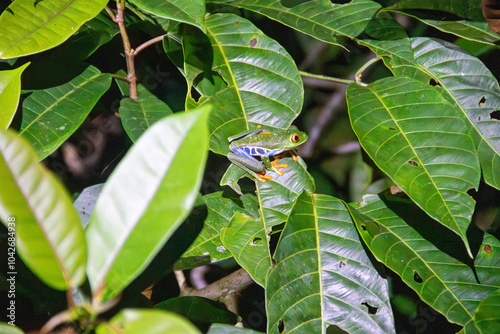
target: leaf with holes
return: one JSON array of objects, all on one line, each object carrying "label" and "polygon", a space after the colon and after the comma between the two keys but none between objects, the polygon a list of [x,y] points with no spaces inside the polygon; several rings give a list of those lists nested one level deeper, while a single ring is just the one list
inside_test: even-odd
[{"label": "leaf with holes", "polygon": [[62,184],[53,173],[49,171],[42,165],[37,163],[37,156],[28,143],[11,131],[0,130],[0,178],[2,182],[2,190],[0,194],[0,218],[10,233],[14,233],[16,237],[16,250],[27,266],[46,284],[56,289],[63,290],[78,286],[84,282],[87,253],[84,235],[80,221],[76,212],[73,208],[71,198]]},{"label": "leaf with holes", "polygon": [[500,289],[493,292],[485,299],[480,303],[474,316],[474,321],[476,325],[479,329],[481,333],[493,333],[500,328],[500,317],[498,311],[500,304]]},{"label": "leaf with holes", "polygon": [[340,200],[324,195],[314,195],[304,192],[299,198],[282,233],[274,255],[276,264],[269,273],[266,284],[266,307],[268,318],[268,333],[279,333],[296,331],[302,333],[327,333],[327,327],[336,325],[348,332],[373,333],[395,333],[392,311],[389,300],[387,283],[372,265],[364,250],[345,204]]},{"label": "leaf with holes", "polygon": [[229,223],[227,227],[221,229],[220,237],[223,244],[231,253],[240,266],[244,268],[259,285],[264,286],[268,271],[271,266],[271,256],[269,248],[269,238],[266,231],[266,227],[263,223],[243,213],[236,212]]},{"label": "leaf with holes", "polygon": [[150,126],[164,117],[172,114],[173,113],[169,106],[163,102],[141,85],[138,85],[138,99],[125,98],[120,101],[120,107],[119,112],[123,127],[130,139],[135,142]]},{"label": "leaf with holes", "polygon": [[266,0],[208,0],[209,3],[223,4],[246,9],[259,13],[290,27],[325,42],[341,46],[336,39],[339,36],[355,37],[362,32],[376,13],[382,7],[377,2],[369,0],[354,0],[347,2],[338,3],[320,0],[293,2],[298,4],[289,6],[285,1],[276,0],[272,1]]},{"label": "leaf with holes", "polygon": [[204,31],[203,23],[205,12],[205,0],[130,0],[130,2],[146,12],[151,13],[160,17],[182,22],[193,25]]},{"label": "leaf with holes", "polygon": [[233,255],[223,244],[220,237],[221,229],[227,226],[233,215],[237,212],[242,212],[250,216],[254,217],[258,216],[258,212],[257,201],[254,195],[246,194],[238,198],[229,196],[222,192],[216,192],[203,196],[208,209],[208,215],[204,223],[204,227],[189,249],[184,253],[183,257],[197,257],[205,255],[210,256],[211,262],[214,262],[229,258]]},{"label": "leaf with holes", "polygon": [[201,183],[207,155],[208,138],[207,121],[209,108],[203,108],[196,111],[172,115],[159,121],[146,131],[122,160],[105,185],[96,203],[86,230],[86,235],[89,246],[89,257],[87,272],[95,301],[99,302],[114,297],[136,277],[141,273],[188,215],[195,201]]},{"label": "leaf with holes", "polygon": [[5,59],[19,57],[32,54],[50,49],[62,43],[77,31],[80,26],[97,15],[105,6],[109,2],[105,0],[46,0],[42,1],[26,0],[16,0],[4,11],[0,17],[0,41],[0,59]]},{"label": "leaf with holes", "polygon": [[10,125],[18,107],[21,90],[21,75],[24,70],[30,63],[26,63],[18,68],[11,70],[0,71],[0,129],[7,129]]},{"label": "leaf with holes", "polygon": [[72,134],[78,129],[99,99],[109,89],[111,82],[111,74],[102,74],[96,67],[88,66],[84,72],[69,82],[60,86],[35,91],[23,101],[23,115],[20,133],[35,149],[42,160],[56,150]]},{"label": "leaf with holes", "polygon": [[[500,241],[490,235],[486,235],[474,261],[470,259],[462,247],[458,247],[461,242],[458,237],[439,226],[410,201],[393,196],[366,195],[362,205],[356,205],[352,212],[358,231],[370,250],[376,258],[398,274],[408,286],[415,290],[422,300],[441,313],[451,322],[464,326],[464,332],[476,333],[473,316],[481,302],[491,293],[500,287],[500,267],[498,266],[500,250]],[[439,249],[433,245],[440,245]]]},{"label": "leaf with holes", "polygon": [[295,63],[289,54],[275,41],[256,28],[251,22],[233,14],[216,14],[206,18],[205,25],[212,47],[213,57],[212,71],[219,74],[227,84],[227,87],[209,96],[203,96],[199,102],[213,104],[214,110],[209,119],[210,137],[210,147],[214,152],[226,155],[229,151],[227,138],[237,133],[263,125],[276,128],[288,128],[292,122],[299,114],[303,101],[303,85]]},{"label": "leaf with holes", "polygon": [[355,84],[348,86],[347,99],[351,124],[363,148],[378,166],[383,171],[417,204],[432,217],[459,235],[470,253],[466,232],[469,226],[476,201],[466,193],[471,189],[477,189],[480,178],[480,169],[473,143],[467,124],[459,115],[460,111],[444,98],[437,88],[413,79],[400,77],[391,77],[379,80],[365,87]]},{"label": "leaf with holes", "polygon": [[494,76],[479,59],[452,44],[442,41],[425,38],[414,38],[406,40],[378,42],[374,41],[367,41],[361,42],[376,52],[378,56],[385,56],[390,57],[390,61],[386,61],[386,65],[398,76],[406,76],[415,78],[443,88],[441,94],[453,103],[462,112],[456,114],[461,116],[472,130],[472,134],[485,181],[490,185],[500,190],[500,88]]}]

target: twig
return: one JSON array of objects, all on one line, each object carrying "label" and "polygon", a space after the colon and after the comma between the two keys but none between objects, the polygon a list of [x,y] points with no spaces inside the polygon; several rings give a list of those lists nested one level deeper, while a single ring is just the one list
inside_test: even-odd
[{"label": "twig", "polygon": [[158,42],[162,41],[167,34],[165,34],[160,36],[159,36],[149,40],[142,44],[134,50],[133,51],[133,55],[135,56],[141,51],[145,48]]},{"label": "twig", "polygon": [[105,9],[106,11],[113,21],[114,22],[116,23],[116,17],[112,9],[108,6],[106,6]]},{"label": "twig", "polygon": [[118,24],[122,38],[126,60],[127,68],[127,77],[129,84],[129,97],[136,100],[138,99],[137,90],[137,79],[135,71],[134,55],[134,51],[131,47],[128,35],[126,30],[124,18],[124,8],[122,2],[117,2],[117,12],[116,17],[114,21]]},{"label": "twig", "polygon": [[299,71],[300,75],[304,77],[308,77],[315,78],[323,80],[336,82],[346,84],[350,84],[355,82],[352,80],[347,79],[343,79],[332,77],[320,75],[318,75],[302,71]]}]

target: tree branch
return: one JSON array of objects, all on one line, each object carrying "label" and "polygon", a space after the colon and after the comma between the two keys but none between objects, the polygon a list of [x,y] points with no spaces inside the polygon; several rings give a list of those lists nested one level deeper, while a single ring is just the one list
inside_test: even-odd
[{"label": "tree branch", "polygon": [[149,40],[142,44],[133,51],[133,55],[136,56],[139,52],[147,47],[163,40],[166,35],[167,37],[167,33],[163,35],[159,36]]},{"label": "tree branch", "polygon": [[117,13],[114,21],[118,24],[122,38],[126,60],[127,68],[127,77],[129,84],[129,97],[133,99],[137,100],[138,97],[137,92],[137,79],[135,71],[134,55],[135,57],[134,51],[131,47],[128,35],[126,30],[124,18],[124,7],[122,2],[117,1]]}]

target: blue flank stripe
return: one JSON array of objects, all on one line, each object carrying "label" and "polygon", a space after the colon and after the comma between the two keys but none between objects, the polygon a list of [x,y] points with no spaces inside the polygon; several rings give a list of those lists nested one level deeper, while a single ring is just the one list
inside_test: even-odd
[{"label": "blue flank stripe", "polygon": [[249,157],[254,156],[271,156],[275,155],[280,152],[278,151],[280,150],[274,150],[256,147],[242,147],[238,148],[232,149],[233,153],[243,156]]}]

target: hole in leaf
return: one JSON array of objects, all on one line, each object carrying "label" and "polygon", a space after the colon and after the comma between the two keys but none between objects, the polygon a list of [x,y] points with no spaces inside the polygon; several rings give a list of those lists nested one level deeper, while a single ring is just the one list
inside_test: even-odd
[{"label": "hole in leaf", "polygon": [[418,163],[416,161],[411,160],[409,161],[408,161],[405,163],[413,166],[418,166]]},{"label": "hole in leaf", "polygon": [[339,269],[341,269],[347,265],[346,262],[342,261],[340,261],[339,265]]},{"label": "hole in leaf", "polygon": [[282,0],[280,1],[283,6],[287,8],[291,8],[306,2],[311,1],[309,0]]},{"label": "hole in leaf", "polygon": [[500,120],[500,110],[498,110],[491,112],[490,115],[490,119]]},{"label": "hole in leaf", "polygon": [[467,190],[467,194],[472,197],[475,198],[476,194],[477,196],[477,191],[473,188]]},{"label": "hole in leaf", "polygon": [[395,128],[391,127],[389,127],[389,130],[394,131],[395,131]]},{"label": "hole in leaf", "polygon": [[487,254],[491,254],[492,253],[492,249],[491,245],[487,244],[484,246],[484,250]]},{"label": "hole in leaf", "polygon": [[486,97],[484,96],[483,95],[478,104],[479,107],[483,106],[486,101]]},{"label": "hole in leaf", "polygon": [[253,47],[257,44],[257,38],[252,38],[250,42],[250,46]]},{"label": "hole in leaf", "polygon": [[278,325],[278,329],[279,333],[283,333],[285,328],[285,326],[283,318],[282,317],[279,321]]},{"label": "hole in leaf", "polygon": [[429,82],[430,85],[433,86],[437,86],[441,87],[441,84],[437,81],[435,79],[431,78]]},{"label": "hole in leaf", "polygon": [[373,315],[377,313],[378,309],[378,308],[371,305],[366,301],[364,301],[364,302],[360,304],[363,305],[367,307],[368,311],[369,314]]},{"label": "hole in leaf", "polygon": [[43,1],[44,0],[35,0],[34,5],[35,9],[36,7],[39,3]]},{"label": "hole in leaf", "polygon": [[258,237],[255,237],[252,242],[251,245],[252,246],[262,246],[263,242],[262,238]]},{"label": "hole in leaf", "polygon": [[332,5],[337,4],[346,4],[352,1],[350,0],[331,0]]},{"label": "hole in leaf", "polygon": [[423,280],[420,276],[417,270],[413,270],[414,276],[414,281],[418,283],[422,283],[423,281]]},{"label": "hole in leaf", "polygon": [[477,121],[481,121],[481,116],[478,116],[477,119]]}]

